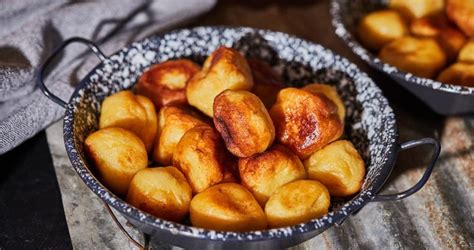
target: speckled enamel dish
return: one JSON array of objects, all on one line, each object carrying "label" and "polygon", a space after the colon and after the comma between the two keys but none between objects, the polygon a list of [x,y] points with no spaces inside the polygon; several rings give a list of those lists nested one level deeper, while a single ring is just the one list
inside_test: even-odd
[{"label": "speckled enamel dish", "polygon": [[361,45],[356,39],[355,33],[359,20],[366,14],[375,10],[385,8],[388,4],[388,0],[331,0],[331,7],[332,23],[335,28],[336,33],[352,50],[356,54],[371,66],[386,74],[423,101],[433,110],[438,113],[444,115],[469,114],[474,113],[474,87],[467,87],[443,83],[435,80],[415,76],[383,62],[377,57]]},{"label": "speckled enamel dish", "polygon": [[[380,90],[367,75],[359,71],[355,65],[321,46],[283,33],[242,27],[196,27],[198,28],[177,30],[160,36],[155,36],[133,44],[107,57],[92,43],[82,38],[73,38],[67,41],[46,61],[41,72],[43,72],[54,56],[67,45],[73,42],[86,43],[102,61],[84,78],[67,104],[46,89],[40,74],[40,87],[46,95],[66,109],[64,120],[64,135],[65,145],[72,165],[87,186],[107,204],[118,211],[140,230],[164,243],[192,249],[213,248],[237,248],[288,247],[298,244],[319,234],[333,225],[342,223],[348,216],[355,213],[369,202],[402,199],[418,191],[428,179],[439,153],[439,143],[434,139],[426,138],[399,144],[394,113]],[[225,232],[203,229],[159,219],[128,204],[122,199],[109,191],[94,174],[94,168],[85,158],[83,144],[86,137],[98,127],[99,112],[102,100],[113,93],[125,89],[131,88],[143,71],[153,64],[175,58],[189,58],[200,63],[214,50],[221,45],[230,46],[240,51],[248,57],[256,57],[265,60],[281,73],[289,86],[300,86],[314,82],[325,82],[335,86],[342,97],[347,110],[346,135],[356,146],[366,162],[367,172],[362,190],[358,195],[345,200],[333,200],[330,212],[324,217],[293,226],[262,231],[244,232]],[[390,174],[399,151],[423,144],[434,145],[434,152],[423,178],[411,188],[401,193],[390,195],[378,195],[379,191]]]}]

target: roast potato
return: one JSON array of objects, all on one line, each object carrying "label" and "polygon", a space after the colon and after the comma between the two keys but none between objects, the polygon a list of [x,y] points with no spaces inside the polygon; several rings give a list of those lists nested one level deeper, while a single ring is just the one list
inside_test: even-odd
[{"label": "roast potato", "polygon": [[445,83],[465,86],[474,87],[474,64],[470,63],[464,63],[460,62],[462,63],[457,63],[453,64],[440,73],[437,80]]},{"label": "roast potato", "polygon": [[211,117],[213,116],[213,105],[214,99],[218,94],[227,89],[236,90],[251,90],[253,87],[253,81],[251,72],[248,64],[245,58],[235,49],[224,47],[220,47],[211,54],[206,60],[201,71],[194,75],[187,84],[186,91],[186,96],[189,104],[195,107],[207,115]]},{"label": "roast potato", "polygon": [[106,186],[113,192],[119,195],[126,195],[130,182],[135,174],[140,170],[147,167],[148,161],[146,149],[144,144],[140,138],[130,131],[116,127],[111,127],[98,130],[87,137],[84,144],[84,148],[87,156],[91,160],[98,171],[100,178]]},{"label": "roast potato", "polygon": [[379,11],[375,11],[364,16],[360,22],[357,30],[359,38],[363,45],[373,50],[379,50],[383,46],[388,43],[407,34],[408,31],[407,26],[401,15],[397,11],[391,10],[381,10]]},{"label": "roast potato", "polygon": [[271,68],[265,61],[256,58],[252,58],[247,60],[251,70],[253,78],[254,84],[252,91],[255,95],[259,97],[264,104],[267,109],[271,108],[275,101],[279,90],[283,88],[283,80],[280,75]]},{"label": "roast potato", "polygon": [[206,125],[206,123],[200,119],[197,115],[185,107],[175,106],[166,106],[161,109],[159,115],[158,132],[156,139],[155,146],[153,150],[153,158],[156,162],[166,166],[172,164],[173,154],[178,143],[185,132],[194,127],[200,125]]},{"label": "roast potato", "polygon": [[191,186],[194,193],[198,193],[213,185],[222,182],[232,182],[237,180],[234,176],[236,169],[236,159],[225,149],[225,145],[217,132],[211,126],[196,126],[185,133],[177,145],[173,160],[173,164],[184,173]]},{"label": "roast potato", "polygon": [[298,180],[286,184],[277,189],[269,199],[265,206],[265,212],[269,226],[273,228],[289,226],[309,221],[309,220],[321,217],[327,213],[330,205],[330,196],[328,191],[324,185],[317,181],[309,180]]},{"label": "roast potato", "polygon": [[237,231],[239,232],[266,229],[267,225],[266,218],[264,212],[250,192],[240,185],[235,183],[224,183],[213,186],[194,196],[191,202],[190,209],[190,218],[193,226],[209,229],[228,231]]},{"label": "roast potato", "polygon": [[110,96],[106,97],[102,103],[100,114],[99,125],[99,129],[110,127],[120,127],[128,130],[134,133],[142,139],[146,146],[147,152],[151,150],[153,146],[154,139],[157,132],[156,120],[157,122],[156,112],[154,106],[148,98],[141,96],[135,96],[131,91],[125,90],[116,93]]},{"label": "roast potato", "polygon": [[466,34],[471,37],[474,37],[474,0],[446,0],[446,12],[448,16],[452,21],[456,23],[459,28]]},{"label": "roast potato", "polygon": [[335,87],[331,86],[332,85],[317,83],[312,83],[314,84],[309,84],[303,87],[302,89],[310,92],[314,94],[317,93],[323,94],[328,98],[335,104],[336,104],[337,108],[338,115],[342,123],[342,125],[344,125],[345,117],[345,108],[344,104]]},{"label": "roast potato", "polygon": [[433,78],[445,65],[447,60],[445,53],[438,43],[433,38],[417,38],[409,36],[405,36],[405,37],[397,39],[383,47],[379,54],[381,60],[394,66],[418,76],[429,78]]},{"label": "roast potato", "polygon": [[192,191],[183,174],[176,168],[172,167],[162,167],[146,168],[139,171],[133,178],[130,184],[126,200],[132,205],[144,211],[163,219],[178,222],[182,221],[188,213],[190,204],[192,197]]},{"label": "roast potato", "polygon": [[428,37],[436,39],[444,50],[446,54],[450,60],[454,60],[462,47],[465,44],[467,39],[463,33],[450,23],[446,16],[442,15],[432,15],[413,20],[410,26],[410,30],[413,35],[423,37]]},{"label": "roast potato", "polygon": [[271,107],[270,114],[276,129],[276,139],[283,145],[287,147],[303,159],[305,158],[328,143],[337,139],[343,134],[343,127],[337,112],[337,106],[328,98],[324,95],[319,93],[312,93],[304,90],[293,88],[285,88],[280,91],[277,97],[276,103]]},{"label": "roast potato", "polygon": [[242,185],[248,189],[254,195],[256,199],[263,207],[274,191],[279,187],[289,182],[300,179],[306,178],[306,172],[304,167],[298,156],[285,147],[281,145],[276,144],[266,151],[247,158],[240,158],[238,164],[240,175]]},{"label": "roast potato", "polygon": [[464,45],[460,51],[458,56],[458,60],[459,62],[470,63],[474,64],[474,39],[472,39]]},{"label": "roast potato", "polygon": [[200,70],[200,66],[187,59],[179,59],[177,60],[170,60],[162,63],[156,64],[142,74],[138,81],[136,89],[137,93],[147,97],[152,100],[156,108],[159,109],[164,106],[174,104],[174,105],[187,104],[186,96],[185,93],[186,85],[189,79]]},{"label": "roast potato", "polygon": [[408,19],[424,17],[432,14],[439,13],[443,12],[445,3],[443,2],[446,0],[389,0],[389,7],[398,11],[404,15]]},{"label": "roast potato", "polygon": [[338,140],[340,141],[333,142],[320,150],[312,154],[309,158],[304,161],[304,164],[310,179],[316,180],[324,184],[329,191],[331,195],[341,197],[348,196],[354,194],[360,190],[365,174],[365,167],[364,162],[359,154],[351,142],[346,140]]},{"label": "roast potato", "polygon": [[275,129],[271,118],[261,100],[255,95],[247,91],[242,91],[226,90],[216,96],[213,104],[214,110],[214,115],[213,119],[215,127],[222,137],[228,150],[233,154],[239,157],[248,157],[266,150],[272,143],[275,137]]}]

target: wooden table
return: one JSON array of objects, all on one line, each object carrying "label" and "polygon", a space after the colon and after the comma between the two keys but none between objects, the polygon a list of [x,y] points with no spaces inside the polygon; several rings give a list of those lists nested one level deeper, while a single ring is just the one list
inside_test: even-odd
[{"label": "wooden table", "polygon": [[[474,117],[443,117],[433,112],[419,100],[387,77],[370,68],[350,51],[335,34],[330,22],[329,5],[328,0],[312,1],[238,1],[222,0],[213,10],[187,26],[214,25],[224,25],[247,26],[286,32],[320,44],[349,59],[370,75],[382,89],[396,113],[401,142],[426,136],[438,138],[442,143],[442,154],[429,181],[421,191],[403,201],[368,204],[361,212],[347,220],[341,227],[333,227],[321,235],[296,247],[308,249],[387,248],[404,248],[417,249],[421,248],[466,249],[474,247],[474,224],[473,220],[474,192]],[[47,134],[62,194],[65,211],[73,244],[78,248],[99,247],[123,248],[131,246],[112,223],[95,195],[90,192],[76,175],[72,169],[64,151],[61,128],[59,123],[48,129]],[[400,155],[392,175],[383,191],[387,193],[405,190],[418,181],[424,171],[431,149],[422,148],[406,151]],[[137,232],[132,232],[135,237],[141,237]]]}]

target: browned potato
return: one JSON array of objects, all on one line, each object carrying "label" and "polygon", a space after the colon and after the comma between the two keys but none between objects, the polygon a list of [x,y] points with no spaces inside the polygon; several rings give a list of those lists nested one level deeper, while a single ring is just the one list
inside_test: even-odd
[{"label": "browned potato", "polygon": [[246,158],[240,158],[238,164],[242,185],[252,192],[258,202],[263,206],[264,206],[268,199],[277,188],[292,181],[306,178],[306,172],[304,167],[298,156],[285,147],[277,144],[272,147],[268,150],[262,153]]},{"label": "browned potato", "polygon": [[159,109],[166,105],[175,104],[187,104],[185,92],[186,84],[190,78],[200,70],[200,66],[187,59],[180,59],[176,60],[171,60],[161,63],[153,65],[152,67],[143,73],[139,79],[136,89],[137,93],[147,97],[152,100],[156,108]]},{"label": "browned potato", "polygon": [[276,102],[270,110],[270,114],[275,125],[276,131],[276,137],[279,142],[291,150],[303,159],[330,142],[338,139],[343,134],[343,127],[337,112],[337,107],[332,101],[323,94],[315,93],[314,94],[304,90],[293,88],[285,88],[279,92]]},{"label": "browned potato", "polygon": [[121,91],[105,98],[102,104],[99,122],[99,129],[110,127],[120,127],[128,130],[139,136],[145,144],[147,152],[151,150],[157,131],[156,120],[157,122],[156,112],[153,105],[149,99],[145,97],[135,96],[131,91],[125,90],[127,91]]},{"label": "browned potato", "polygon": [[223,142],[218,133],[211,126],[196,126],[188,131],[184,134],[176,147],[173,160],[173,164],[184,173],[191,186],[194,193],[198,193],[213,185],[222,182],[235,182],[234,172],[236,172],[236,161],[232,155],[226,150]]},{"label": "browned potato", "polygon": [[470,63],[474,63],[474,39],[472,39],[464,45],[460,51],[458,56],[458,60],[459,62]]},{"label": "browned potato", "polygon": [[251,69],[254,83],[254,88],[253,86],[252,92],[261,99],[265,106],[268,110],[274,103],[279,90],[283,88],[283,80],[280,75],[273,70],[265,61],[259,59],[253,58],[251,59],[247,59],[249,65]]},{"label": "browned potato", "polygon": [[97,169],[104,184],[113,192],[119,195],[123,195],[127,193],[130,182],[135,174],[140,170],[147,167],[148,161],[146,149],[144,144],[141,139],[131,132],[121,128],[112,127],[101,129],[89,135],[86,139],[84,145],[86,154]]},{"label": "browned potato", "polygon": [[126,200],[135,207],[163,219],[178,222],[182,221],[188,213],[190,204],[192,197],[192,191],[183,174],[176,168],[172,167],[164,167],[146,168],[139,171],[132,179]]},{"label": "browned potato", "polygon": [[450,66],[440,73],[437,80],[445,83],[465,86],[474,87],[474,64],[462,63],[455,63]]},{"label": "browned potato", "polygon": [[408,18],[418,18],[441,12],[444,10],[444,0],[389,0],[389,7],[398,11]]},{"label": "browned potato", "polygon": [[199,119],[197,115],[196,115],[185,107],[171,106],[165,106],[160,110],[159,117],[159,126],[158,130],[159,132],[156,138],[155,146],[153,152],[153,159],[162,165],[172,165],[173,154],[178,143],[185,132],[194,127],[200,125],[206,125],[206,123]]},{"label": "browned potato", "polygon": [[337,108],[338,115],[342,123],[342,125],[344,125],[345,117],[345,108],[344,104],[335,87],[334,87],[330,85],[318,83],[315,83],[304,86],[302,89],[310,92],[314,94],[319,93],[323,94],[332,101],[336,104]]},{"label": "browned potato", "polygon": [[417,36],[433,38],[437,40],[446,53],[446,54],[450,60],[454,60],[460,50],[466,42],[466,38],[463,33],[450,23],[446,16],[442,15],[434,15],[420,18],[413,20],[410,26],[410,30],[412,34]]},{"label": "browned potato", "polygon": [[218,94],[227,89],[236,90],[251,90],[253,86],[253,81],[250,69],[245,58],[235,49],[224,47],[220,47],[209,56],[206,60],[201,71],[196,74],[188,83],[186,90],[186,96],[189,104],[195,107],[207,115],[213,118],[213,105],[214,99]]},{"label": "browned potato", "polygon": [[381,10],[379,11],[375,11],[363,17],[359,24],[357,32],[358,32],[358,36],[363,45],[373,50],[378,50],[388,43],[407,34],[408,31],[406,23],[398,12],[393,10]]},{"label": "browned potato", "polygon": [[435,40],[431,38],[418,38],[407,36],[406,37],[400,38],[390,43],[383,47],[379,54],[381,60],[394,66],[418,76],[429,78],[433,78],[446,64],[446,56],[443,50]]},{"label": "browned potato", "polygon": [[304,162],[309,178],[315,180],[319,181],[324,184],[332,195],[340,197],[347,196],[357,193],[360,189],[365,175],[365,167],[364,162],[352,143],[346,140],[339,140],[328,145],[313,154],[307,159]]},{"label": "browned potato", "polygon": [[449,18],[458,25],[459,28],[466,34],[471,37],[474,37],[474,0],[446,0],[446,12]]},{"label": "browned potato", "polygon": [[284,185],[276,190],[265,205],[265,213],[267,217],[268,223],[271,228],[290,226],[309,221],[309,220],[321,217],[327,213],[330,205],[330,196],[328,191],[324,185],[317,181],[309,180],[297,180]]},{"label": "browned potato", "polygon": [[221,135],[225,143],[228,150],[233,154],[240,157],[248,157],[266,150],[272,143],[275,137],[275,129],[271,118],[264,105],[258,97],[247,91],[240,91],[226,90],[215,97],[214,104],[214,125]]},{"label": "browned potato", "polygon": [[193,226],[209,229],[228,231],[237,231],[239,232],[266,229],[267,225],[266,218],[264,212],[250,192],[238,184],[234,183],[225,183],[213,186],[198,194],[192,199],[190,209],[190,218]]}]

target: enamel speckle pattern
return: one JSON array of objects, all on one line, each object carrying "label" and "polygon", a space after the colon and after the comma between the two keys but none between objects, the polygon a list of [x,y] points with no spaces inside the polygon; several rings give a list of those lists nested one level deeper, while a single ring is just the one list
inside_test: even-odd
[{"label": "enamel speckle pattern", "polygon": [[[110,56],[93,70],[82,82],[71,98],[66,110],[64,121],[64,137],[67,152],[74,168],[91,190],[110,205],[130,218],[158,230],[164,230],[172,234],[201,239],[207,239],[219,241],[256,241],[288,237],[292,235],[310,232],[320,233],[359,209],[373,198],[379,190],[390,173],[396,153],[397,133],[394,114],[380,90],[369,77],[346,59],[334,54],[323,47],[283,33],[247,28],[212,27],[196,27],[198,28],[178,30],[161,36],[155,36],[133,44]],[[93,168],[86,160],[83,149],[83,142],[89,134],[97,129],[100,104],[105,97],[123,89],[130,88],[146,68],[153,64],[175,58],[188,58],[200,63],[214,50],[221,45],[230,46],[236,48],[248,57],[257,57],[265,60],[282,75],[289,86],[300,86],[314,82],[324,82],[334,85],[341,95],[347,110],[346,126],[345,130],[347,136],[359,150],[367,165],[367,174],[361,193],[351,199],[333,202],[332,211],[322,218],[290,227],[260,231],[241,233],[207,230],[162,220],[139,210],[127,204],[120,198],[109,192],[94,176]]]}]

